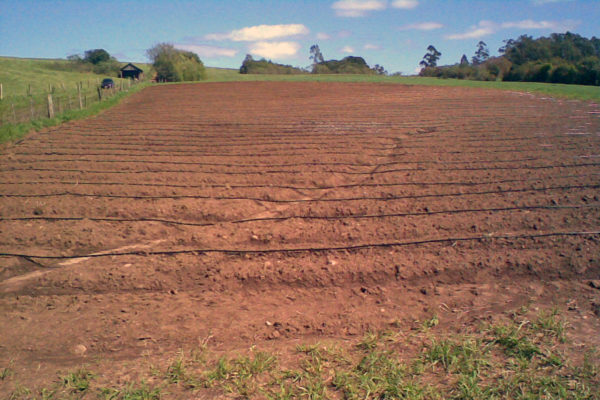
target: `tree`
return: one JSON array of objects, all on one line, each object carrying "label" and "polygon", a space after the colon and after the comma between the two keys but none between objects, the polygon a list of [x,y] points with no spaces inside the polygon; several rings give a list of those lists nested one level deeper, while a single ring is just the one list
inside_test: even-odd
[{"label": "tree", "polygon": [[429,45],[427,49],[427,53],[423,57],[422,61],[420,61],[419,65],[425,68],[430,67],[435,67],[437,66],[437,62],[442,54],[442,53],[437,50],[433,45]]},{"label": "tree", "polygon": [[248,73],[250,69],[250,65],[254,62],[254,60],[251,54],[247,54],[240,68],[240,74],[246,74]]},{"label": "tree", "polygon": [[374,64],[376,65],[372,68],[377,74],[382,75],[387,75],[387,72],[384,67],[378,64]]},{"label": "tree", "polygon": [[481,41],[477,44],[477,49],[474,56],[472,58],[472,63],[473,65],[477,65],[481,64],[486,61],[489,57],[489,51],[485,42]]},{"label": "tree", "polygon": [[460,65],[469,65],[469,62],[467,56],[464,54],[463,54],[460,61]]},{"label": "tree", "polygon": [[316,44],[310,47],[310,55],[309,59],[313,61],[313,65],[318,64],[324,62],[324,58],[323,55],[320,50],[319,46]]},{"label": "tree", "polygon": [[103,49],[94,49],[85,51],[84,56],[84,61],[95,65],[104,62],[110,61],[111,57],[107,51]]},{"label": "tree", "polygon": [[171,43],[159,43],[146,51],[147,55],[153,63],[154,68],[157,73],[157,79],[161,81],[196,81],[204,78],[205,71],[204,66],[198,55],[192,52],[176,49]]}]

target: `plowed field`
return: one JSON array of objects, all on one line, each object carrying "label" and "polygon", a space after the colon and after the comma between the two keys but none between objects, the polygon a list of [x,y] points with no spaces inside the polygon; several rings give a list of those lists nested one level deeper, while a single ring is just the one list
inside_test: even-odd
[{"label": "plowed field", "polygon": [[521,93],[455,88],[362,84],[256,82],[157,86],[146,89],[97,117],[56,127],[30,136],[0,151],[0,362],[12,361],[22,382],[48,381],[58,370],[101,359],[112,364],[109,374],[145,357],[168,357],[181,348],[205,342],[218,351],[231,351],[257,344],[276,349],[310,340],[348,340],[391,325],[406,326],[435,314],[451,329],[533,302],[566,309],[574,335],[585,345],[600,345],[600,292],[589,283],[600,278],[600,124],[597,104],[544,98]]}]

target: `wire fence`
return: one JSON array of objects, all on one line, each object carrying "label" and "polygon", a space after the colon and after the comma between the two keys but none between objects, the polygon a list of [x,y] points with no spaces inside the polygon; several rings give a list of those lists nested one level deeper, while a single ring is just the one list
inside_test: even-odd
[{"label": "wire fence", "polygon": [[124,79],[115,81],[113,86],[109,88],[102,88],[98,82],[83,81],[69,86],[63,85],[56,87],[50,86],[45,93],[30,93],[20,96],[10,96],[0,100],[0,126],[7,124],[16,124],[46,118],[52,118],[68,111],[86,109],[94,104],[108,99],[120,92],[128,90],[141,82],[134,80]]}]

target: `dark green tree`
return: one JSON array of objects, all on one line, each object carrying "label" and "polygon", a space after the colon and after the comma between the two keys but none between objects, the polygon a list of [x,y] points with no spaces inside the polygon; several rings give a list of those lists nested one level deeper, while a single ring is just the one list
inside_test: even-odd
[{"label": "dark green tree", "polygon": [[171,43],[159,43],[146,51],[147,55],[152,62],[157,74],[156,78],[161,81],[166,81],[170,82],[179,81],[194,81],[203,79],[205,74],[205,69],[203,64],[198,55],[192,52],[176,49]]},{"label": "dark green tree", "polygon": [[485,42],[481,41],[477,44],[477,49],[474,56],[472,58],[472,63],[473,65],[477,65],[481,64],[486,61],[489,57],[489,51]]},{"label": "dark green tree", "polygon": [[429,45],[427,49],[427,53],[425,54],[423,58],[420,62],[419,65],[425,68],[430,67],[435,67],[437,66],[437,62],[441,56],[443,54],[437,50],[433,45]]},{"label": "dark green tree", "polygon": [[110,54],[106,50],[102,49],[94,49],[85,51],[83,60],[90,63],[95,65],[100,63],[109,61],[111,58]]},{"label": "dark green tree", "polygon": [[312,60],[313,64],[318,64],[324,62],[324,57],[320,50],[319,46],[317,44],[310,46],[310,55],[309,59]]},{"label": "dark green tree", "polygon": [[384,67],[378,64],[374,64],[376,65],[372,68],[378,75],[387,75],[387,72]]},{"label": "dark green tree", "polygon": [[464,54],[463,54],[460,61],[460,65],[469,65],[469,62],[467,56]]}]

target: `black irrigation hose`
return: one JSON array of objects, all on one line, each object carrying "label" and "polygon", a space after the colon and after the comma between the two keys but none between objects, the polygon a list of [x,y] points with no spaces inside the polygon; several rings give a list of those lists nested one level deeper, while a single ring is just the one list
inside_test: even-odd
[{"label": "black irrigation hose", "polygon": [[[245,147],[262,146],[260,147],[272,146],[278,148],[285,146],[292,146],[302,149],[314,149],[307,146],[315,146],[316,149],[325,147],[332,148],[347,148],[350,141],[346,140],[317,142],[313,141],[308,142],[302,141],[279,143],[268,142],[250,141],[246,143],[225,143],[222,141],[215,143],[208,142],[204,143],[189,140],[182,142],[165,144],[161,143],[155,143],[148,140],[137,143],[127,142],[95,142],[77,143],[69,142],[71,146],[65,146],[65,143],[58,142],[60,148],[65,150],[72,149],[88,148],[92,145],[95,149],[102,150],[110,149],[125,150],[129,150],[131,147],[139,149],[141,147],[156,147],[160,148],[165,147],[180,147],[191,148],[198,147],[204,149],[208,147],[212,148],[229,147]],[[373,144],[373,140],[360,141],[361,148],[383,150],[389,150],[390,146],[368,146]],[[45,147],[52,148],[56,144],[46,143],[39,143]],[[358,144],[357,141],[352,141],[352,144]]]},{"label": "black irrigation hose", "polygon": [[[340,189],[362,187],[387,187],[410,186],[475,186],[521,182],[540,181],[544,179],[538,176],[533,178],[505,179],[478,182],[460,181],[432,182],[410,182],[388,183],[358,183],[338,185],[322,186],[297,186],[266,184],[241,185],[237,184],[210,184],[200,185],[180,184],[140,183],[118,182],[91,182],[69,181],[40,181],[18,182],[0,182],[0,185],[23,185],[56,184],[64,185],[119,186],[156,187],[200,189],[222,188],[231,189],[258,188],[278,189],[301,190],[319,190]],[[554,180],[577,178],[586,178],[599,176],[600,172],[596,174],[586,174],[572,175],[550,176]]]},{"label": "black irrigation hose", "polygon": [[163,219],[157,218],[106,218],[84,217],[46,217],[42,216],[28,217],[8,217],[4,218],[0,217],[0,221],[33,221],[37,220],[50,221],[80,221],[87,220],[97,222],[157,222],[167,224],[187,226],[213,226],[223,224],[238,224],[251,222],[272,221],[282,221],[294,219],[313,220],[334,220],[357,219],[377,219],[397,217],[426,216],[443,214],[478,213],[531,210],[551,210],[555,211],[560,210],[587,209],[600,208],[600,204],[591,204],[587,205],[538,206],[525,206],[471,209],[443,210],[437,211],[381,214],[350,215],[342,216],[318,216],[296,215],[281,217],[248,218],[246,219],[201,223],[197,223]]},{"label": "black irrigation hose", "polygon": [[[175,156],[206,157],[237,157],[241,158],[266,157],[285,157],[298,156],[317,155],[321,156],[326,155],[348,155],[357,156],[357,151],[342,152],[328,151],[323,151],[316,153],[276,153],[272,152],[266,153],[249,153],[245,154],[239,153],[208,153],[190,152],[187,150],[174,150],[160,151],[154,150],[151,152],[144,152],[137,154],[105,153],[85,153],[85,155],[95,155],[99,156],[104,155],[118,155],[153,156],[162,156],[166,155]],[[48,150],[40,153],[12,153],[15,155],[38,156],[54,155],[69,156],[76,155],[80,153],[68,153]],[[380,154],[367,154],[372,157],[389,157],[390,154],[378,153]],[[294,150],[299,150],[299,148],[294,148]],[[307,149],[311,151],[316,149]]]},{"label": "black irrigation hose", "polygon": [[[20,164],[48,162],[66,162],[71,163],[75,162],[98,163],[131,163],[154,164],[188,165],[203,166],[241,167],[248,168],[254,167],[259,168],[285,166],[299,166],[334,165],[339,166],[341,165],[355,167],[378,167],[391,165],[408,164],[477,164],[508,163],[547,160],[539,157],[529,157],[531,158],[492,160],[451,161],[424,160],[416,161],[396,161],[379,164],[362,164],[337,162],[327,163],[314,162],[286,164],[239,164],[213,163],[178,161],[162,161],[138,159],[136,160],[106,160],[102,159],[98,160],[92,159],[75,158],[71,159],[44,159],[22,160],[16,161]],[[11,164],[15,164],[14,160]]]},{"label": "black irrigation hose", "polygon": [[346,246],[322,247],[283,248],[277,249],[272,248],[262,249],[218,249],[214,248],[198,249],[187,249],[166,251],[150,251],[108,252],[76,256],[48,256],[16,253],[0,252],[0,256],[11,257],[19,257],[33,259],[68,259],[93,258],[123,256],[143,256],[166,255],[220,253],[232,255],[251,254],[296,253],[304,253],[309,252],[313,253],[335,251],[348,251],[378,248],[396,247],[400,247],[431,244],[464,242],[473,241],[523,239],[530,239],[565,236],[593,236],[600,235],[600,231],[576,231],[572,232],[557,232],[534,234],[518,234],[514,235],[506,234],[500,235],[461,237],[455,237],[399,242],[370,243]]},{"label": "black irrigation hose", "polygon": [[330,174],[353,175],[368,175],[415,171],[476,171],[509,170],[513,171],[520,170],[532,170],[562,168],[575,168],[600,166],[600,163],[581,163],[577,164],[560,164],[533,166],[503,167],[497,166],[480,167],[444,168],[402,168],[388,169],[380,171],[364,171],[322,170],[269,170],[237,172],[233,171],[212,171],[190,170],[151,169],[145,170],[94,170],[72,169],[50,168],[9,168],[4,170],[0,170],[0,172],[29,171],[64,172],[87,173],[120,174],[168,173],[190,173],[220,175],[253,175],[276,174]]},{"label": "black irrigation hose", "polygon": [[[159,157],[166,156],[173,156],[172,152],[167,151],[159,152],[119,153],[71,153],[54,151],[52,152],[31,153],[23,152],[13,153],[14,155],[37,156],[53,155],[64,156],[92,155],[97,156],[115,155],[124,156],[155,156]],[[451,154],[455,155],[460,154],[488,154],[515,153],[548,152],[555,152],[556,149],[543,147],[529,148],[521,148],[516,149],[496,150],[482,150],[484,149],[469,151],[454,151],[446,149],[445,151],[427,151],[427,154],[441,154],[446,155]],[[193,152],[186,153],[182,151],[177,157],[233,157],[246,157],[265,156],[263,155],[251,155],[229,154],[222,155],[214,154],[208,155],[204,154],[200,154]],[[396,153],[372,155],[374,157],[400,157],[411,153],[404,152],[402,153]],[[320,155],[324,154],[341,155],[351,155],[356,156],[357,152],[331,152],[327,153],[319,153]],[[562,147],[561,152],[576,150],[582,150],[577,147]],[[302,153],[292,153],[285,156],[305,156],[308,154]],[[269,154],[269,156],[280,156],[280,154]],[[397,150],[407,150],[404,148],[397,148]]]},{"label": "black irrigation hose", "polygon": [[[399,136],[379,136],[355,135],[359,138],[364,138],[365,142],[372,143],[373,138],[389,140],[398,140],[401,144],[410,143],[417,143],[424,142],[423,137],[430,138],[437,137],[445,139],[458,139],[462,138],[462,140],[453,140],[453,143],[476,142],[530,141],[535,140],[558,139],[571,139],[573,135],[566,134],[554,135],[540,135],[513,137],[490,137],[493,133],[491,132],[478,138],[471,135],[440,135],[436,136],[432,135],[406,138]],[[151,136],[143,136],[148,140],[139,142],[129,141],[119,142],[111,141],[107,142],[103,141],[87,141],[81,143],[90,144],[119,144],[144,145],[150,142],[158,142],[173,143],[173,139],[164,139],[163,135],[152,139]],[[276,145],[285,144],[294,144],[294,141],[284,142],[287,139],[293,139],[297,140],[302,138],[290,136],[281,138],[272,142],[259,142],[248,135],[238,136],[246,142],[254,144]],[[226,140],[232,138],[228,136],[212,137],[200,135],[184,136],[189,140],[181,145],[189,144],[191,139],[221,139],[218,143],[239,143],[243,140]],[[49,140],[37,140],[42,144],[50,144],[57,143],[64,144],[64,141],[54,140],[50,136]],[[115,135],[86,135],[93,138],[106,137],[114,139]],[[128,137],[139,139],[139,135],[119,135],[120,139]],[[324,132],[322,136],[315,135],[315,137],[326,138],[333,135],[328,135]],[[339,139],[346,139],[346,136],[335,135],[334,138]],[[301,142],[304,144],[316,144],[316,142]],[[207,141],[203,142],[211,145],[215,142]],[[406,132],[398,132],[398,135],[408,134]],[[194,140],[194,143],[204,143],[198,140]],[[181,135],[172,135],[174,137],[184,137]],[[273,140],[278,138],[271,137],[268,139]]]},{"label": "black irrigation hose", "polygon": [[600,188],[600,185],[573,185],[569,186],[559,186],[539,188],[527,188],[487,191],[454,193],[411,195],[397,196],[375,197],[364,197],[313,199],[266,199],[258,197],[240,196],[212,196],[190,195],[150,196],[120,195],[97,194],[66,192],[47,194],[4,194],[0,193],[0,197],[21,198],[40,198],[69,196],[82,197],[111,198],[144,200],[149,199],[153,200],[160,199],[181,199],[185,198],[196,199],[229,200],[246,200],[271,203],[301,203],[324,202],[353,201],[363,201],[368,200],[381,201],[441,197],[459,197],[473,195],[480,195],[509,193],[532,192],[556,190],[585,189],[595,189]]}]

